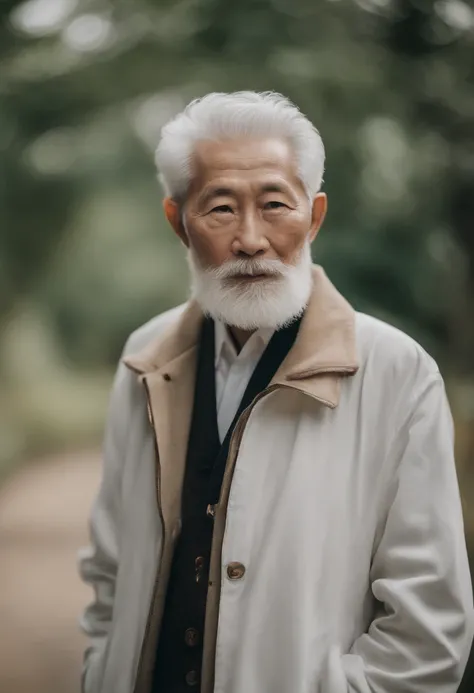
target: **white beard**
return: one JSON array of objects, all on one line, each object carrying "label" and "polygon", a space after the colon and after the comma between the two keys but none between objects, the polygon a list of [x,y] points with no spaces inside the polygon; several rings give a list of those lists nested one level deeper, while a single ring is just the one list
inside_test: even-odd
[{"label": "white beard", "polygon": [[[205,314],[228,325],[249,331],[261,328],[279,329],[289,324],[302,314],[308,303],[312,287],[312,264],[310,243],[306,242],[295,265],[287,265],[278,260],[246,259],[238,259],[227,262],[217,268],[203,268],[193,249],[188,250],[188,260],[192,281],[192,294]],[[253,281],[238,279],[239,275],[257,275],[262,273],[271,275],[267,278]]]}]

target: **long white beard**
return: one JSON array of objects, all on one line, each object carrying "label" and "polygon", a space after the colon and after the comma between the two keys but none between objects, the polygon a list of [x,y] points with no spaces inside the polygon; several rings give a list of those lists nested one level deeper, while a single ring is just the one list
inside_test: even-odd
[{"label": "long white beard", "polygon": [[[312,264],[310,243],[306,242],[295,265],[287,265],[278,260],[248,259],[238,259],[227,262],[217,268],[203,268],[192,248],[188,252],[188,263],[190,268],[192,283],[192,295],[200,305],[204,313],[231,326],[246,330],[253,330],[261,328],[279,329],[287,325],[302,314],[308,303],[312,287]],[[265,279],[254,281],[238,280],[238,275],[256,275],[262,273],[272,275]]]}]

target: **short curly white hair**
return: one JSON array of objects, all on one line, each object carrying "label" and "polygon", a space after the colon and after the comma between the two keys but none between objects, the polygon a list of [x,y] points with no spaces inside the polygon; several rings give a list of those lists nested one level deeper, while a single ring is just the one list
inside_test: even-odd
[{"label": "short curly white hair", "polygon": [[311,200],[321,188],[324,170],[325,154],[323,142],[317,129],[289,99],[278,93],[268,92],[239,91],[232,93],[211,93],[201,98],[193,100],[184,110],[173,118],[162,128],[160,141],[156,150],[155,159],[160,179],[166,195],[178,201],[185,199],[191,176],[191,160],[195,143],[204,140],[224,140],[245,136],[254,138],[265,137],[280,137],[286,139],[294,150],[298,168],[298,174]]}]

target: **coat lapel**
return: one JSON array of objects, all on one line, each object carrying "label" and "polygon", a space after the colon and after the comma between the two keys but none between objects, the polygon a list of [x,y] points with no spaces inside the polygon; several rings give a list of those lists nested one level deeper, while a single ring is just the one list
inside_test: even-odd
[{"label": "coat lapel", "polygon": [[159,495],[165,528],[171,528],[180,516],[181,491],[185,468],[188,438],[192,413],[197,350],[193,347],[167,365],[165,374],[160,369],[143,377],[148,390],[152,418],[157,444],[160,463]]},{"label": "coat lapel", "polygon": [[279,385],[297,389],[314,398],[334,409],[339,403],[342,377],[355,374],[358,369],[355,335],[355,313],[351,305],[347,302],[330,281],[321,267],[313,266],[313,288],[310,300],[304,314],[295,344],[273,378],[271,385]]},{"label": "coat lapel", "polygon": [[181,492],[185,468],[188,439],[192,413],[197,356],[197,346],[202,318],[202,313],[195,303],[191,302],[169,332],[154,341],[138,354],[124,358],[125,364],[138,373],[148,392],[151,422],[155,432],[158,451],[160,473],[158,494],[166,532],[173,530],[180,516]]}]

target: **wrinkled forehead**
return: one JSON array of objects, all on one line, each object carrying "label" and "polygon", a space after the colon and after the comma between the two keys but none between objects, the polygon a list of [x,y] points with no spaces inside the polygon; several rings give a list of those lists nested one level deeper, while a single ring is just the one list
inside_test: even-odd
[{"label": "wrinkled forehead", "polygon": [[242,139],[219,141],[200,141],[195,144],[191,162],[191,180],[190,191],[197,192],[210,183],[218,181],[225,178],[228,183],[234,181],[237,186],[241,183],[257,183],[262,180],[269,180],[273,177],[285,180],[290,184],[297,187],[302,187],[298,177],[296,160],[290,143],[283,139],[270,138],[266,139]]}]

